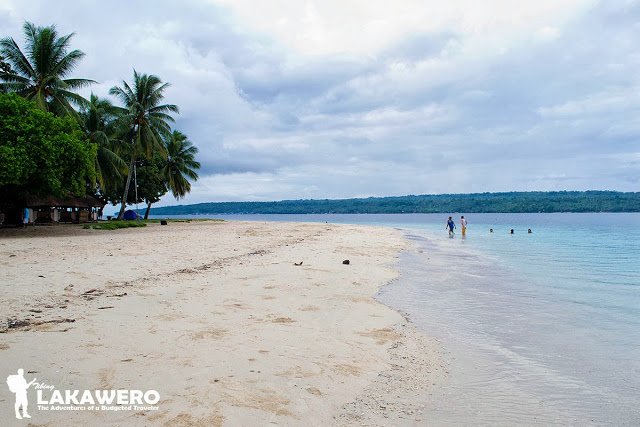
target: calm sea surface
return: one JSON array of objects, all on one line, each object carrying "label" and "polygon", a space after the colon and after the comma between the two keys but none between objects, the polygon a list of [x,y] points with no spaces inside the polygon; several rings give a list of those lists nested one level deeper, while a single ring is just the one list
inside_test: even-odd
[{"label": "calm sea surface", "polygon": [[426,408],[425,418],[435,425],[640,425],[640,214],[467,214],[469,228],[465,240],[458,233],[450,240],[445,230],[446,214],[362,215],[217,215],[211,217],[241,220],[300,221],[387,225],[402,229],[416,246],[401,256],[399,279],[382,289],[378,297],[382,302],[407,314],[416,325],[441,341],[450,362],[450,379],[444,387],[435,391]]}]

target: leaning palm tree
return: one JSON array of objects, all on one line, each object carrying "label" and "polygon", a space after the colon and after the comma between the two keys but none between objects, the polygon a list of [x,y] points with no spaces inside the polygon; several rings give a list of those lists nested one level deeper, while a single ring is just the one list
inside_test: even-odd
[{"label": "leaning palm tree", "polygon": [[109,93],[117,97],[123,104],[126,111],[118,121],[126,128],[125,141],[130,145],[130,164],[123,194],[121,208],[118,215],[118,219],[122,219],[126,206],[130,183],[136,159],[140,157],[151,158],[154,151],[166,154],[166,150],[162,143],[164,137],[171,133],[169,122],[175,121],[168,113],[179,113],[178,106],[171,104],[161,104],[165,90],[169,87],[169,83],[163,83],[156,75],[138,74],[134,69],[133,87],[124,80],[121,86],[112,87]]},{"label": "leaning palm tree", "polygon": [[200,163],[195,160],[195,156],[199,150],[188,140],[186,135],[175,129],[166,141],[167,160],[162,171],[167,187],[176,199],[180,199],[190,192],[191,188],[191,184],[188,179],[189,178],[195,181],[199,178],[197,171],[200,167]]},{"label": "leaning palm tree", "polygon": [[120,114],[123,114],[123,109],[118,107],[113,106],[109,100],[100,98],[92,93],[87,104],[80,114],[84,130],[90,142],[97,145],[96,168],[97,182],[103,192],[109,187],[114,187],[116,182],[121,180],[127,172],[127,163],[123,161],[118,152],[122,150],[121,141],[114,137],[115,133],[115,125]]},{"label": "leaning palm tree", "polygon": [[59,37],[55,26],[43,27],[37,27],[29,22],[25,22],[23,28],[25,39],[25,48],[24,53],[12,37],[0,39],[0,53],[11,67],[0,72],[0,90],[15,92],[24,97],[33,101],[42,109],[59,115],[76,113],[72,105],[81,106],[86,105],[86,100],[74,91],[92,84],[93,80],[73,78],[64,78],[74,69],[85,54],[78,49],[69,51],[69,44],[74,33]]}]

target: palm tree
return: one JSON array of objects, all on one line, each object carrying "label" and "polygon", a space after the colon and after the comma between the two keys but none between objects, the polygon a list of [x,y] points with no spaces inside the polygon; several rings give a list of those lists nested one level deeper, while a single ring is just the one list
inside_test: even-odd
[{"label": "palm tree", "polygon": [[12,69],[0,71],[0,89],[9,92],[15,92],[24,97],[34,101],[42,109],[59,115],[76,113],[71,104],[82,106],[86,104],[86,100],[73,91],[88,86],[96,81],[86,79],[64,78],[74,69],[85,54],[78,49],[69,51],[69,44],[74,33],[59,37],[54,25],[47,27],[37,27],[29,22],[25,22],[23,28],[25,39],[25,54],[19,47],[13,38],[7,37],[0,40],[0,52]]},{"label": "palm tree", "polygon": [[175,129],[166,141],[167,160],[162,172],[166,182],[167,187],[176,199],[180,199],[190,192],[191,188],[191,184],[187,178],[197,181],[198,177],[197,171],[200,167],[200,163],[195,160],[195,156],[199,150],[188,140],[186,135]]},{"label": "palm tree", "polygon": [[179,113],[178,106],[171,104],[160,104],[164,96],[164,91],[169,87],[169,83],[163,83],[156,75],[138,74],[134,69],[133,88],[124,80],[121,87],[117,86],[111,88],[109,93],[117,97],[123,104],[126,110],[119,120],[126,128],[125,141],[130,144],[131,155],[128,173],[123,195],[121,208],[118,215],[118,219],[122,219],[126,207],[129,188],[135,162],[139,156],[150,158],[155,150],[166,154],[166,150],[162,142],[164,136],[168,136],[171,132],[169,122],[175,121],[168,113]]},{"label": "palm tree", "polygon": [[118,107],[113,106],[109,100],[100,98],[92,93],[88,102],[84,110],[80,114],[85,132],[90,142],[97,145],[96,168],[97,182],[104,193],[108,186],[113,187],[116,182],[122,179],[127,170],[127,163],[116,153],[121,150],[121,141],[113,137],[115,133],[115,125],[120,114],[123,114],[123,109]]}]

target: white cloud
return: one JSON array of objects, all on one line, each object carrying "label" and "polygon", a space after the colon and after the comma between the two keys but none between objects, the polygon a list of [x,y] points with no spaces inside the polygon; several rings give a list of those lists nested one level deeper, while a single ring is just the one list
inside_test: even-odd
[{"label": "white cloud", "polygon": [[475,37],[496,35],[508,37],[537,30],[536,22],[551,22],[561,24],[591,5],[594,1],[580,0],[547,0],[532,2],[517,2],[509,0],[478,1],[472,0],[453,0],[445,2],[434,0],[398,0],[391,2],[384,0],[326,0],[318,1],[280,0],[264,2],[257,2],[250,0],[211,0],[216,4],[221,4],[230,8],[247,31],[260,31],[274,38],[284,45],[304,54],[318,55],[344,53],[367,55],[374,54],[393,45],[412,33],[451,31]]},{"label": "white cloud", "polygon": [[[61,0],[54,9],[45,1],[6,0],[0,4],[0,27],[22,43],[21,24],[26,19],[41,25],[56,23],[61,33],[77,32],[72,44],[88,54],[73,75],[99,80],[92,90],[104,97],[112,86],[131,79],[132,70],[155,74],[172,84],[165,101],[181,106],[176,124],[199,148],[203,174],[183,203],[223,200],[261,200],[480,191],[608,188],[635,191],[637,184],[640,133],[639,74],[640,5],[636,2],[576,0],[514,1],[399,1],[189,0],[184,3],[125,1],[108,2],[85,1],[82,8],[65,7],[76,3]],[[177,203],[168,195],[163,204]]]}]

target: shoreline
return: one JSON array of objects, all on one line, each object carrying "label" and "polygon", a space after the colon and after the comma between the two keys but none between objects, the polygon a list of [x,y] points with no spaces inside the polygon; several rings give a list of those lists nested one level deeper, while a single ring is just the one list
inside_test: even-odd
[{"label": "shoreline", "polygon": [[[548,249],[555,230],[540,230],[536,236],[541,242],[512,252],[498,250],[488,245],[470,245],[460,239],[451,240],[435,234],[430,230],[406,229],[406,237],[416,244],[416,249],[403,252],[399,266],[403,278],[401,283],[392,283],[382,288],[379,300],[391,307],[405,313],[418,329],[436,338],[450,364],[446,384],[436,390],[426,404],[430,422],[436,425],[604,425],[608,423],[623,425],[637,423],[637,389],[627,375],[638,364],[633,349],[623,344],[638,331],[623,327],[614,320],[605,324],[602,317],[612,314],[603,306],[574,303],[575,297],[563,298],[563,288],[553,287],[556,282],[573,289],[564,276],[554,276],[551,263],[541,276],[527,273],[529,265],[519,265],[526,255],[535,263],[535,252],[547,257],[560,253]],[[609,328],[610,335],[604,337],[594,334],[594,325],[604,325]],[[610,353],[617,356],[618,366],[608,362]],[[511,256],[506,263],[505,253]]]},{"label": "shoreline", "polygon": [[[47,413],[33,409],[33,423],[48,425],[107,423],[129,425],[235,425],[260,421],[302,426],[310,419],[329,425],[383,425],[390,422],[415,423],[422,421],[423,396],[447,376],[436,342],[424,336],[401,315],[373,298],[380,288],[398,276],[396,258],[407,242],[396,229],[380,227],[306,223],[197,222],[112,231],[74,229],[69,236],[57,229],[52,235],[28,239],[0,236],[0,256],[3,266],[3,318],[16,318],[17,324],[2,335],[6,343],[1,348],[6,372],[24,367],[28,381],[33,375],[60,388],[154,388],[163,396],[157,411]],[[0,394],[0,405],[8,406],[12,397],[6,388]],[[3,424],[12,425],[11,412],[2,411]],[[342,259],[350,259],[350,265],[342,265]]]}]

